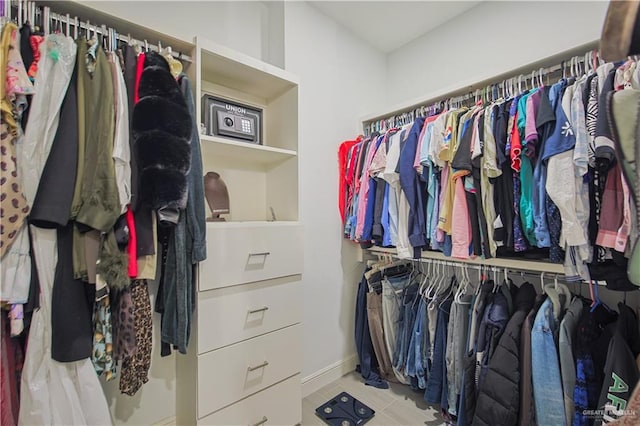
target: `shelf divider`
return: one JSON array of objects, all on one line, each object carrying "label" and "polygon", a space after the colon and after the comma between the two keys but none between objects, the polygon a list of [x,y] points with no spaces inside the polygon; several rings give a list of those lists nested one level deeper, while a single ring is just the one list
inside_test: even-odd
[{"label": "shelf divider", "polygon": [[269,146],[237,141],[217,136],[204,135],[200,135],[201,145],[211,144],[211,146],[205,147],[205,149],[212,148],[216,156],[235,159],[244,162],[270,167],[297,156],[296,151]]}]

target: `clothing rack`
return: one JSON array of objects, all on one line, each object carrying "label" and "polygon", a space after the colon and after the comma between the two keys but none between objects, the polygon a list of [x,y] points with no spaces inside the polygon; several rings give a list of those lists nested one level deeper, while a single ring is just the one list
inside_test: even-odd
[{"label": "clothing rack", "polygon": [[575,55],[554,65],[536,68],[529,73],[515,73],[509,78],[497,78],[492,81],[479,82],[464,89],[454,90],[421,103],[410,107],[402,108],[392,114],[382,118],[364,119],[363,126],[365,137],[375,132],[381,132],[408,124],[414,121],[416,117],[426,117],[447,109],[464,106],[471,104],[488,103],[504,98],[534,87],[542,85],[546,78],[547,84],[552,75],[560,73],[562,77],[576,74],[584,68],[589,69],[595,69],[602,61],[597,50],[589,48],[583,55]]},{"label": "clothing rack", "polygon": [[[443,253],[434,251],[422,251],[421,258],[412,260],[450,262],[457,265],[462,264],[476,265],[486,267],[507,268],[511,270],[524,271],[531,271],[535,273],[556,274],[564,276],[564,269],[562,264],[556,264],[547,262],[524,259],[502,258],[496,258],[484,259],[480,258],[468,259],[457,259],[445,256]],[[389,255],[394,258],[398,258],[395,249],[391,248],[373,247],[366,250],[374,256],[381,255]]]},{"label": "clothing rack", "polygon": [[71,28],[76,39],[80,31],[84,30],[88,39],[93,32],[93,36],[99,35],[104,38],[110,48],[116,47],[118,40],[131,45],[138,45],[146,51],[153,50],[162,54],[169,54],[175,59],[185,63],[191,63],[193,58],[180,52],[175,52],[168,44],[164,53],[161,41],[156,44],[149,43],[146,39],[140,40],[121,33],[109,26],[102,24],[92,24],[89,20],[83,21],[76,16],[72,18],[70,14],[63,14],[52,12],[50,6],[38,6],[35,2],[20,0],[1,0],[3,6],[0,10],[5,20],[12,20],[19,25],[25,22],[35,23],[42,22],[43,32],[48,35],[52,30],[64,32],[67,36],[71,36]]},{"label": "clothing rack", "polygon": [[[494,273],[515,274],[537,277],[541,279],[547,278],[561,281],[565,281],[565,276],[562,270],[562,265],[550,264],[543,262],[515,260],[516,263],[510,259],[499,258],[491,259],[453,259],[446,257],[438,252],[423,252],[421,259],[400,259],[393,250],[375,247],[368,250],[371,256],[380,260],[386,257],[400,260],[410,263],[427,263],[456,268],[462,268],[485,272],[490,271]],[[599,286],[606,286],[605,282],[596,281]]]}]

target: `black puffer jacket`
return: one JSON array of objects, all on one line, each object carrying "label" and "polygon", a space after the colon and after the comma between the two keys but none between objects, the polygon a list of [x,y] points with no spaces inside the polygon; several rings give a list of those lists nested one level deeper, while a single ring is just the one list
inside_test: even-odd
[{"label": "black puffer jacket", "polygon": [[139,177],[138,198],[141,203],[157,212],[161,225],[173,225],[177,222],[179,211],[185,208],[188,194],[187,176],[190,169],[192,125],[191,118],[185,99],[176,81],[170,73],[168,64],[163,57],[153,52],[148,52],[145,58],[144,70],[141,75],[139,87],[139,102],[135,105],[132,118],[132,128],[135,141],[135,151]]},{"label": "black puffer jacket", "polygon": [[486,375],[480,385],[472,426],[480,426],[484,425],[491,426],[497,425],[506,426],[517,424],[519,405],[519,391],[520,373],[519,369],[520,355],[520,336],[522,324],[526,316],[533,306],[536,294],[533,285],[525,282],[518,290],[515,300],[515,312],[508,323],[489,362]]}]

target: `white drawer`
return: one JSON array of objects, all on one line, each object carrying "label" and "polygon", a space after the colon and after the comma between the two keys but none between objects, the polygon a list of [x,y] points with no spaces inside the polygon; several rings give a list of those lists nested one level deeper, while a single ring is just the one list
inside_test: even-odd
[{"label": "white drawer", "polygon": [[296,325],[198,356],[198,419],[205,416],[300,372],[301,368],[300,325]]},{"label": "white drawer", "polygon": [[199,287],[200,291],[298,274],[302,274],[303,258],[302,229],[298,222],[266,222],[254,223],[209,223],[207,227],[207,247],[208,257],[206,261],[200,263],[199,270]]},{"label": "white drawer", "polygon": [[296,276],[207,291],[198,293],[197,318],[197,349],[199,354],[301,322],[301,285]]},{"label": "white drawer", "polygon": [[302,400],[301,396],[300,375],[296,375],[284,381],[199,420],[197,425],[266,425],[295,425],[301,421],[301,408]]}]

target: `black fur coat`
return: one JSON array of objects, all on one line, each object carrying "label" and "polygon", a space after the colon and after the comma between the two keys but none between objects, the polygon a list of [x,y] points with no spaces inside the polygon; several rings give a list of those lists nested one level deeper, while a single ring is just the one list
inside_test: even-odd
[{"label": "black fur coat", "polygon": [[157,210],[161,221],[165,224],[176,224],[179,210],[185,209],[188,191],[187,175],[190,168],[190,142],[192,130],[191,117],[183,95],[176,81],[170,73],[168,64],[163,57],[154,52],[146,53],[144,68],[139,85],[139,102],[135,105],[132,118],[132,128],[135,145],[135,153],[138,165],[138,200],[153,209]]}]

